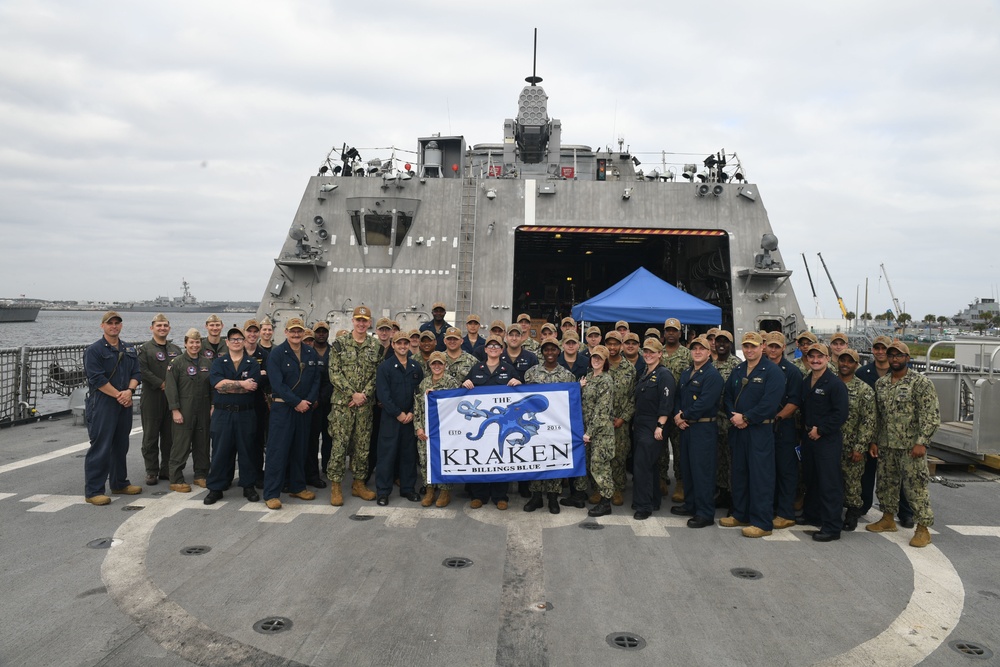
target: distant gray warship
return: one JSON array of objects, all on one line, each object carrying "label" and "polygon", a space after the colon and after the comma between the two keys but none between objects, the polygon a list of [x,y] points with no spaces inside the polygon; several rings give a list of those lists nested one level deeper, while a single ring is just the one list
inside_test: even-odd
[{"label": "distant gray warship", "polygon": [[190,292],[190,284],[182,278],[182,296],[178,298],[159,296],[151,301],[129,302],[123,302],[115,305],[115,309],[126,312],[217,312],[225,309],[227,305],[225,302],[200,302]]}]

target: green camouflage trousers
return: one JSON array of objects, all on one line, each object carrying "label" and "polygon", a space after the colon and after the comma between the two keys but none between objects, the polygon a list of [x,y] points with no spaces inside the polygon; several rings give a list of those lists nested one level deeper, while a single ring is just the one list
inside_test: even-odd
[{"label": "green camouflage trousers", "polygon": [[548,480],[534,480],[529,483],[529,490],[533,493],[541,492],[546,493],[559,493],[562,489],[562,479],[550,479]]},{"label": "green camouflage trousers", "polygon": [[851,461],[851,453],[850,448],[844,447],[842,455],[842,460],[841,464],[844,484],[844,506],[848,508],[862,508],[861,489],[861,482],[865,467],[865,458],[863,454],[861,460],[855,463]]},{"label": "green camouflage trousers", "polygon": [[[429,478],[427,465],[428,465],[427,447],[428,441],[424,441],[416,438],[418,461],[419,486],[424,486]],[[433,487],[437,489],[448,490],[452,488],[452,484],[434,484]],[[365,464],[367,468],[367,454],[366,452]]]},{"label": "green camouflage trousers", "polygon": [[585,444],[585,462],[587,467],[588,473],[586,476],[574,477],[571,482],[571,487],[573,491],[580,491],[587,492],[593,480],[590,474],[591,460],[591,444]]},{"label": "green camouflage trousers", "polygon": [[730,490],[730,477],[731,455],[728,440],[728,433],[729,421],[720,417],[717,421],[719,426],[718,435],[718,440],[716,476],[716,485],[719,489]]},{"label": "green camouflage trousers", "polygon": [[612,471],[612,461],[615,455],[615,438],[613,432],[591,434],[590,471],[590,477],[603,498],[612,498],[615,489]]},{"label": "green camouflage trousers", "polygon": [[612,462],[612,474],[615,491],[624,492],[626,484],[626,460],[631,447],[631,422],[626,421],[622,426],[614,430],[615,450]]},{"label": "green camouflage trousers", "polygon": [[332,405],[329,416],[329,430],[332,440],[332,449],[327,471],[328,477],[336,484],[343,480],[345,469],[345,460],[348,455],[351,459],[351,469],[354,480],[364,480],[368,474],[368,462],[372,423],[372,408],[369,401],[364,406],[349,408],[343,405]]},{"label": "green camouflage trousers", "polygon": [[894,515],[898,514],[899,492],[901,487],[914,513],[914,519],[917,523],[927,527],[933,526],[933,513],[930,506],[928,486],[930,477],[925,456],[915,459],[911,457],[909,449],[893,449],[882,447],[878,453],[877,484],[877,495],[882,511]]}]

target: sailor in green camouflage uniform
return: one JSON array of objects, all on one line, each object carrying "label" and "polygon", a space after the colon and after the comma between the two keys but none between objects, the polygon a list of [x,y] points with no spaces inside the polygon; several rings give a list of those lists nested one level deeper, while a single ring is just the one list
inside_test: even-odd
[{"label": "sailor in green camouflage uniform", "polygon": [[[454,378],[459,385],[463,382],[474,365],[478,364],[478,359],[463,349],[464,339],[459,329],[450,326],[445,332],[444,341],[446,349],[444,353],[447,374]],[[431,374],[425,373],[425,380]]]},{"label": "sailor in green camouflage uniform", "polygon": [[[543,358],[543,362],[535,365],[525,371],[524,384],[572,383],[577,381],[573,373],[558,363],[561,347],[557,339],[548,338],[541,343],[540,352]],[[531,497],[522,509],[527,512],[531,512],[541,507],[543,503],[542,494],[546,493],[550,512],[556,514],[560,512],[558,497],[562,487],[562,479],[532,480],[529,485]]]},{"label": "sailor in green camouflage uniform", "polygon": [[530,328],[531,324],[531,318],[529,314],[525,313],[521,313],[518,317],[516,322],[522,331],[522,348],[529,351],[538,356],[540,351],[540,343],[532,337]]},{"label": "sailor in green camouflage uniform", "polygon": [[332,439],[331,457],[328,466],[327,473],[331,481],[331,505],[338,506],[343,504],[341,485],[345,470],[346,456],[351,457],[352,495],[367,500],[374,500],[376,495],[363,484],[368,474],[368,457],[372,424],[372,405],[375,399],[375,375],[383,350],[377,338],[366,335],[371,319],[371,310],[365,306],[357,306],[353,313],[353,330],[337,338],[330,346],[329,373],[333,390],[329,420],[329,429]]},{"label": "sailor in green camouflage uniform", "polygon": [[609,373],[605,369],[609,355],[608,349],[602,345],[598,345],[591,349],[591,369],[581,381],[581,399],[585,433],[584,440],[589,446],[590,475],[600,495],[600,501],[588,511],[588,516],[596,517],[612,514],[611,502],[614,492],[614,483],[611,464],[615,451],[614,427],[612,422],[614,393],[614,381]]},{"label": "sailor in green camouflage uniform", "polygon": [[170,325],[166,316],[159,312],[152,320],[150,328],[153,338],[137,348],[137,353],[143,392],[140,408],[140,414],[143,433],[141,450],[145,465],[147,485],[156,485],[159,479],[168,479],[172,437],[171,414],[164,391],[167,368],[171,361],[182,353],[180,348],[166,338],[170,331]]},{"label": "sailor in green camouflage uniform", "polygon": [[898,509],[898,492],[901,485],[918,525],[909,545],[922,548],[931,542],[928,528],[933,525],[933,514],[930,506],[928,489],[929,475],[926,456],[926,449],[940,423],[939,403],[933,383],[926,377],[907,368],[910,356],[906,344],[896,340],[887,349],[890,371],[876,382],[875,391],[878,410],[878,423],[876,443],[871,445],[870,455],[878,458],[877,494],[883,514],[882,520],[865,527],[871,532],[893,532],[897,530],[894,517]]},{"label": "sailor in green camouflage uniform", "polygon": [[865,453],[874,439],[877,423],[877,414],[874,391],[855,375],[860,360],[857,351],[847,348],[838,359],[839,378],[847,385],[849,402],[848,419],[842,427],[843,445],[841,465],[845,489],[844,504],[847,509],[842,529],[849,532],[855,530],[859,519],[862,514],[861,482],[865,467]]},{"label": "sailor in green camouflage uniform", "polygon": [[[718,490],[717,506],[731,507],[730,475],[731,459],[731,454],[728,442],[728,433],[730,425],[729,417],[724,406],[720,406],[720,410],[718,414],[718,441],[716,483]],[[728,381],[730,375],[740,362],[739,358],[731,354],[733,343],[732,334],[725,330],[718,330],[714,342],[714,353],[713,364],[722,376],[724,383]]]},{"label": "sailor in green camouflage uniform", "polygon": [[613,419],[615,442],[615,453],[612,462],[612,474],[615,488],[611,504],[618,506],[623,505],[623,495],[626,484],[626,461],[631,445],[631,422],[635,412],[635,400],[634,393],[636,378],[635,367],[621,355],[622,343],[622,335],[616,330],[608,333],[605,337],[605,342],[609,352],[609,372],[614,382]]},{"label": "sailor in green camouflage uniform", "polygon": [[[670,370],[674,377],[675,383],[679,386],[680,376],[682,372],[692,365],[690,351],[680,343],[681,324],[677,318],[670,318],[665,321],[663,329],[663,346],[661,364]],[[671,501],[679,503],[684,501],[680,462],[680,430],[671,419],[668,423],[666,435],[670,441],[670,450],[673,455],[673,471],[676,482],[675,490],[671,497]],[[666,496],[670,479],[669,473],[670,467],[667,449],[664,447],[664,453],[659,462],[661,492]]]},{"label": "sailor in green camouflage uniform", "polygon": [[[431,373],[423,378],[414,394],[414,417],[413,421],[417,442],[418,464],[422,483],[426,483],[426,490],[421,502],[422,507],[429,507],[432,503],[439,507],[446,507],[450,502],[451,484],[429,484],[427,446],[428,438],[426,416],[425,395],[431,391],[460,388],[460,382],[446,372],[445,352],[435,351],[430,356],[428,363]],[[440,494],[435,503],[435,493],[440,490]],[[452,327],[447,331],[459,331]],[[459,342],[463,338],[459,334]]]}]

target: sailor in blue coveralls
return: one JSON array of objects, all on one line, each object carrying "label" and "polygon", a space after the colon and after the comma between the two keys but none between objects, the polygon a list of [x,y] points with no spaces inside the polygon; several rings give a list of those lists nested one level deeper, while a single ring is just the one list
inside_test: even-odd
[{"label": "sailor in blue coveralls", "polygon": [[762,356],[762,338],[756,331],[743,334],[742,349],[746,360],[733,370],[724,390],[724,404],[732,426],[728,434],[732,458],[731,477],[732,515],[719,520],[720,525],[726,527],[743,526],[743,536],[754,538],[770,535],[773,527],[773,508],[775,481],[774,437],[773,424],[785,388],[785,378],[777,366]]},{"label": "sailor in blue coveralls", "polygon": [[802,373],[795,364],[785,358],[786,340],[783,333],[776,331],[764,334],[763,341],[767,358],[781,370],[785,379],[784,391],[775,420],[775,459],[776,479],[774,503],[774,529],[784,529],[795,525],[794,502],[798,485],[799,469],[799,458],[796,451],[800,435],[796,426],[795,416],[801,400]]},{"label": "sailor in blue coveralls", "polygon": [[406,333],[400,331],[393,334],[392,341],[393,355],[379,364],[376,373],[376,396],[382,405],[378,444],[378,461],[376,471],[376,492],[378,505],[387,505],[398,463],[401,496],[413,502],[419,501],[420,497],[415,488],[417,479],[416,469],[417,455],[413,415],[414,395],[424,377],[419,365],[409,354],[409,339]]},{"label": "sailor in blue coveralls", "polygon": [[[487,338],[484,348],[486,359],[472,367],[462,386],[469,389],[479,386],[514,386],[522,384],[517,370],[502,360],[503,340],[499,336],[491,335]],[[491,499],[500,510],[507,510],[509,499],[507,494],[508,482],[494,482],[492,483],[474,483],[470,485],[472,500],[469,506],[473,509],[480,508]]]},{"label": "sailor in blue coveralls", "polygon": [[700,336],[691,341],[690,348],[693,365],[682,372],[678,389],[679,408],[673,419],[680,431],[681,464],[684,489],[684,505],[672,507],[671,513],[691,517],[686,524],[693,529],[714,525],[715,507],[714,497],[717,456],[718,426],[717,417],[722,395],[724,383],[721,375],[711,362],[711,344],[705,336]]},{"label": "sailor in blue coveralls", "polygon": [[266,454],[263,496],[269,509],[281,509],[279,497],[285,482],[287,472],[289,495],[304,500],[314,500],[315,494],[305,488],[305,459],[311,422],[310,408],[318,399],[320,380],[319,356],[311,346],[301,344],[306,330],[303,321],[297,317],[288,319],[285,330],[286,341],[272,348],[267,360],[267,373],[271,386],[273,398]]},{"label": "sailor in blue coveralls", "polygon": [[655,511],[659,510],[662,496],[658,483],[659,475],[657,463],[664,450],[664,433],[674,411],[676,385],[672,372],[660,365],[662,345],[657,338],[648,338],[643,342],[642,353],[646,366],[646,372],[637,377],[635,389],[635,412],[633,418],[634,445],[633,454],[633,503],[635,520],[645,520]]},{"label": "sailor in blue coveralls", "polygon": [[802,457],[803,474],[806,490],[803,511],[803,522],[820,526],[820,531],[809,531],[815,541],[826,542],[839,539],[842,527],[841,514],[844,502],[844,492],[841,463],[843,442],[841,428],[848,418],[849,396],[845,383],[828,368],[829,356],[825,345],[817,343],[809,346],[806,352],[806,362],[812,373],[802,381],[800,402],[803,422]]},{"label": "sailor in blue coveralls", "polygon": [[258,361],[244,350],[245,332],[235,326],[227,331],[226,340],[228,351],[214,357],[209,375],[209,382],[213,389],[212,393],[211,438],[214,446],[207,483],[209,492],[203,502],[210,505],[222,498],[234,476],[234,462],[238,456],[239,480],[245,498],[251,502],[260,501],[254,485],[258,473],[254,445],[256,427],[255,397],[261,390],[261,367]]},{"label": "sailor in blue coveralls", "polygon": [[130,495],[140,494],[143,488],[129,484],[126,460],[129,447],[129,436],[132,426],[132,396],[140,381],[141,374],[135,347],[128,347],[119,339],[123,320],[117,312],[109,311],[102,317],[101,327],[105,335],[84,350],[84,366],[89,388],[86,403],[86,416],[90,445],[85,460],[85,497],[87,502],[96,505],[107,505],[112,501],[105,493],[105,483],[109,480],[112,493]]}]

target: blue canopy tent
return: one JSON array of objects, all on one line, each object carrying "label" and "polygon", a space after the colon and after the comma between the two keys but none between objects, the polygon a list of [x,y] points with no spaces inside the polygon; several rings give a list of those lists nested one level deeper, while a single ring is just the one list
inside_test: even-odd
[{"label": "blue canopy tent", "polygon": [[603,292],[572,308],[572,316],[578,321],[611,322],[621,320],[632,322],[661,322],[672,317],[679,319],[684,324],[721,325],[721,308],[680,290],[641,267],[634,272]]}]

